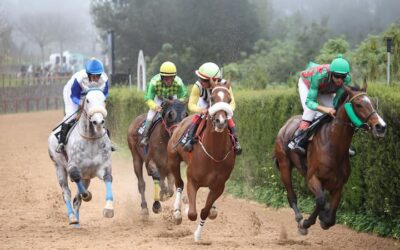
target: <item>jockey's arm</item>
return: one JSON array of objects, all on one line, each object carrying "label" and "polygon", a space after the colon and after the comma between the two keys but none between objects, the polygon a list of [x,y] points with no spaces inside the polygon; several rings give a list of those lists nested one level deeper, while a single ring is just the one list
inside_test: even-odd
[{"label": "jockey's arm", "polygon": [[80,105],[80,104],[82,89],[77,79],[75,79],[71,87],[71,94],[70,96],[74,104],[75,103],[76,105]]},{"label": "jockey's arm", "polygon": [[199,100],[200,96],[200,90],[198,86],[197,85],[193,85],[189,99],[188,106],[189,112],[194,113],[200,113],[202,109],[203,108],[198,107],[197,104]]},{"label": "jockey's arm", "polygon": [[144,99],[149,108],[156,111],[157,105],[154,100],[155,96],[155,92],[154,85],[152,81],[150,81],[149,86],[148,84],[147,90],[145,94]]}]

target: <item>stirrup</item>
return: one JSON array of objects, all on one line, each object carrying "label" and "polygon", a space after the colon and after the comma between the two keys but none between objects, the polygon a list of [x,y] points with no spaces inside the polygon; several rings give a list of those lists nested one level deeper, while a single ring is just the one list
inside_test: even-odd
[{"label": "stirrup", "polygon": [[148,138],[147,137],[143,137],[141,141],[140,142],[140,146],[142,146],[143,147],[148,145]]},{"label": "stirrup", "polygon": [[295,145],[293,151],[301,155],[305,155],[306,154],[306,150],[302,147],[298,145]]},{"label": "stirrup", "polygon": [[189,139],[185,144],[183,147],[184,151],[189,152],[191,152],[193,149],[193,145],[194,143],[192,139]]},{"label": "stirrup", "polygon": [[234,148],[234,152],[235,150],[236,155],[240,155],[242,153],[242,149],[239,143],[240,142],[236,142]]},{"label": "stirrup", "polygon": [[56,150],[54,150],[58,153],[62,153],[64,150],[65,145],[63,143],[59,143],[57,146]]}]

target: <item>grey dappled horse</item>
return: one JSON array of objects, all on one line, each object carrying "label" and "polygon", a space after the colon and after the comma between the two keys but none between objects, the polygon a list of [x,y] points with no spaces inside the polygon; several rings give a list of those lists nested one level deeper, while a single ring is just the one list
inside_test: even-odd
[{"label": "grey dappled horse", "polygon": [[[69,139],[65,146],[65,150],[62,154],[55,151],[58,141],[55,135],[57,130],[52,132],[48,139],[48,148],[49,154],[55,165],[58,180],[63,192],[64,201],[66,205],[69,224],[79,224],[79,210],[82,200],[86,201],[90,201],[92,196],[88,189],[91,179],[97,177],[105,181],[106,187],[106,205],[103,211],[103,217],[112,218],[114,214],[113,206],[111,156],[111,143],[104,125],[107,112],[105,105],[105,97],[102,91],[97,88],[88,89],[85,99],[83,99],[82,110],[77,124],[71,129]],[[78,192],[74,198],[72,208],[71,204],[71,192],[68,186],[68,175],[77,185]]]}]

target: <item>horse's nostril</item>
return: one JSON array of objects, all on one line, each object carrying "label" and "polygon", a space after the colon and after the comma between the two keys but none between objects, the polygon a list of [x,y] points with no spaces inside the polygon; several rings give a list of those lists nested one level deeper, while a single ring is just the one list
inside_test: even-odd
[{"label": "horse's nostril", "polygon": [[105,121],[103,120],[102,119],[101,124],[104,124]]},{"label": "horse's nostril", "polygon": [[93,124],[96,125],[97,125],[97,121],[93,121]]},{"label": "horse's nostril", "polygon": [[381,133],[385,132],[386,128],[386,126],[383,126],[379,124],[375,125],[375,130],[380,133]]}]

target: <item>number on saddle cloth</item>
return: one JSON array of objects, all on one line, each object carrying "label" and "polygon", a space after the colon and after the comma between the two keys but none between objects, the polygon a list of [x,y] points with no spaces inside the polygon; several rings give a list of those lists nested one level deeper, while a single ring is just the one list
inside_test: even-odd
[{"label": "number on saddle cloth", "polygon": [[[152,121],[151,127],[149,131],[149,135],[150,135],[156,126],[161,120],[161,117],[158,113],[156,118],[155,116],[155,119],[153,123]],[[137,131],[138,134],[143,135],[143,134],[145,130],[145,125],[146,119],[145,119],[138,128]]]}]

